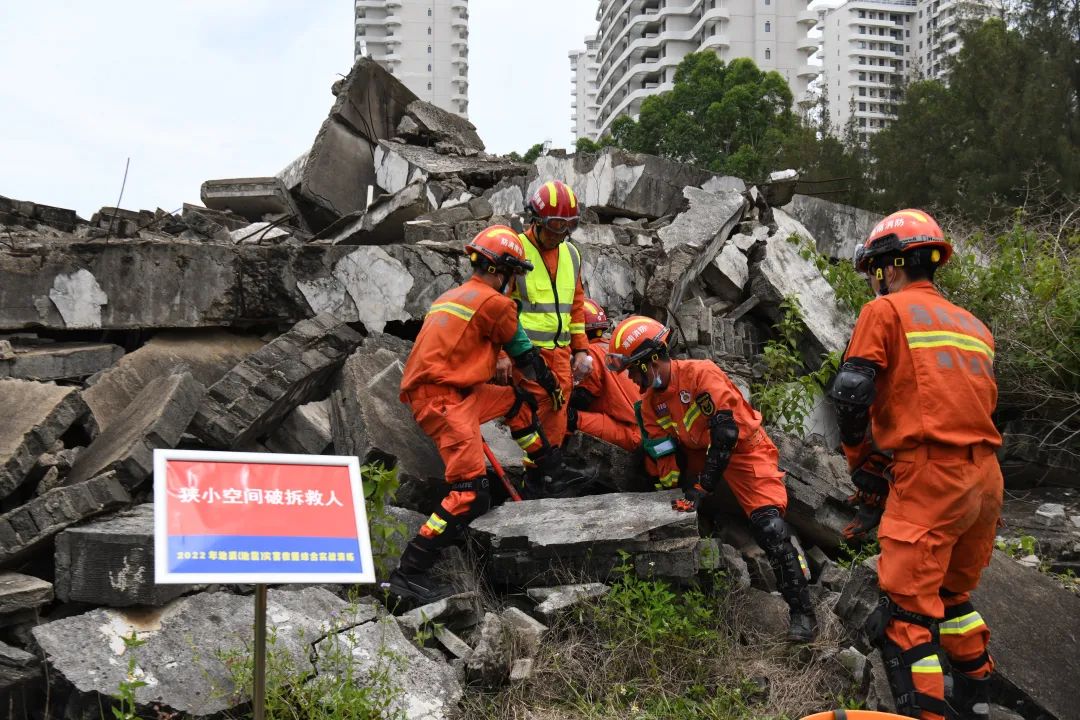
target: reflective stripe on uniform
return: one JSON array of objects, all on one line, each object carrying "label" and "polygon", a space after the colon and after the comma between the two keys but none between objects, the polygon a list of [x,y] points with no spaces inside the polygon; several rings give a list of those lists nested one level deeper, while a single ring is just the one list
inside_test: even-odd
[{"label": "reflective stripe on uniform", "polygon": [[526,450],[540,440],[539,433],[534,432],[519,438],[515,438],[518,445],[524,450]]},{"label": "reflective stripe on uniform", "polygon": [[959,617],[942,621],[939,624],[939,632],[943,635],[962,635],[980,627],[984,627],[985,623],[982,617],[976,610],[972,612]]},{"label": "reflective stripe on uniform", "polygon": [[942,667],[938,656],[935,654],[923,658],[911,664],[911,673],[942,673]]},{"label": "reflective stripe on uniform", "polygon": [[425,523],[426,527],[436,534],[442,534],[445,530],[447,526],[447,522],[435,514],[432,514]]},{"label": "reflective stripe on uniform", "polygon": [[466,306],[452,302],[443,302],[432,306],[427,314],[430,315],[441,312],[453,315],[467,321],[471,320],[476,311]]},{"label": "reflective stripe on uniform", "polygon": [[660,478],[659,481],[660,486],[670,489],[674,487],[678,484],[680,473],[678,470],[673,470]]},{"label": "reflective stripe on uniform", "polygon": [[545,348],[569,345],[571,332],[584,333],[584,326],[572,329],[571,313],[580,267],[580,255],[572,243],[566,241],[559,246],[558,262],[554,282],[548,272],[541,252],[526,236],[522,236],[526,258],[535,268],[516,283],[513,297],[519,304],[519,319],[521,327],[534,345]]},{"label": "reflective stripe on uniform", "polygon": [[657,422],[664,430],[669,430],[675,427],[675,423],[670,416],[662,416],[657,418]]},{"label": "reflective stripe on uniform", "polygon": [[557,335],[553,332],[532,330],[525,328],[526,334],[534,345],[542,345],[546,347],[552,346],[557,340],[564,344],[569,341],[570,334],[567,329]]},{"label": "reflective stripe on uniform", "polygon": [[689,433],[695,421],[701,416],[701,411],[696,401],[689,408],[682,421],[684,427]]},{"label": "reflective stripe on uniform", "polygon": [[992,361],[994,357],[994,350],[981,339],[963,333],[939,330],[907,332],[906,337],[909,347],[913,349],[924,348],[952,347],[962,350],[980,353],[984,355]]},{"label": "reflective stripe on uniform", "polygon": [[585,332],[585,323],[570,323],[570,334],[579,334]]}]

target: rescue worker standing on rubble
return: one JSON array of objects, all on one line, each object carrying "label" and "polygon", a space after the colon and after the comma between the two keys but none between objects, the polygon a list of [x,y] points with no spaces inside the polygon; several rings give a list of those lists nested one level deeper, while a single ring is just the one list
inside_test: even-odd
[{"label": "rescue worker standing on rubble", "polygon": [[389,591],[401,600],[417,604],[429,603],[453,593],[453,589],[432,579],[429,572],[443,548],[450,544],[465,526],[488,510],[491,499],[480,424],[522,410],[511,387],[487,384],[494,376],[499,349],[506,347],[519,371],[544,387],[556,388],[556,382],[535,348],[519,337],[517,307],[504,291],[531,268],[519,235],[509,227],[496,225],[481,231],[465,248],[474,270],[470,279],[440,296],[429,310],[405,365],[399,398],[410,406],[418,424],[433,440],[444,463],[448,494],[404,550],[399,567],[389,576]]},{"label": "rescue worker standing on rubble", "polygon": [[573,387],[570,397],[568,412],[568,433],[578,431],[633,452],[641,447],[641,432],[636,419],[634,404],[640,397],[637,387],[625,374],[612,372],[606,366],[606,358],[609,348],[609,339],[604,336],[611,325],[603,308],[591,298],[585,298],[584,303],[585,329],[589,342],[587,350],[592,361],[590,373]]},{"label": "rescue worker standing on rubble", "polygon": [[[533,345],[539,348],[545,362],[557,379],[559,388],[551,393],[517,369],[513,370],[513,383],[526,393],[539,421],[540,431],[531,427],[529,413],[519,413],[509,423],[512,435],[527,455],[526,489],[531,497],[560,496],[572,488],[575,480],[563,469],[561,449],[567,430],[566,399],[570,396],[573,378],[583,379],[588,373],[588,343],[584,323],[584,293],[580,278],[581,259],[578,249],[567,239],[578,225],[580,210],[574,191],[561,181],[543,182],[530,197],[526,211],[529,225],[521,236],[526,260],[533,266],[515,286],[512,296],[519,305],[518,314],[521,327]],[[500,382],[509,382],[511,374],[511,362],[500,358],[497,377]]]},{"label": "rescue worker standing on rubble", "polygon": [[633,315],[616,326],[605,362],[614,373],[626,371],[643,395],[638,407],[646,453],[659,467],[660,487],[681,487],[685,496],[672,502],[673,509],[686,512],[695,511],[723,479],[749,518],[755,541],[762,547],[776,576],[779,590],[790,609],[789,640],[809,643],[816,635],[817,621],[809,593],[805,561],[793,545],[790,531],[783,518],[788,500],[777,449],[762,427],[762,419],[718,365],[708,360],[672,360],[669,356],[670,329],[654,319]]},{"label": "rescue worker standing on rubble", "polygon": [[[986,327],[969,312],[945,300],[932,284],[936,269],[948,261],[953,251],[935,220],[923,211],[908,209],[883,218],[856,253],[856,269],[867,274],[877,297],[863,307],[830,394],[836,406],[844,451],[852,470],[859,513],[845,535],[861,538],[880,522],[879,585],[887,596],[867,623],[867,633],[882,649],[890,684],[900,713],[926,720],[989,718],[989,677],[995,665],[986,650],[990,632],[969,598],[991,557],[1004,486],[995,451],[1002,440],[991,419],[998,395],[993,371],[994,341]],[[954,688],[947,706],[941,653],[948,657]]]}]

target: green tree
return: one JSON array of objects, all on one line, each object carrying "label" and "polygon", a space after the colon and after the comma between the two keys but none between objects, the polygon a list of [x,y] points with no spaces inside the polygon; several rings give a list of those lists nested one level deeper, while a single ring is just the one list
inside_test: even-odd
[{"label": "green tree", "polygon": [[508,158],[516,162],[532,163],[540,156],[544,149],[544,143],[537,143],[532,146],[522,155],[521,155],[516,152],[509,153]]}]

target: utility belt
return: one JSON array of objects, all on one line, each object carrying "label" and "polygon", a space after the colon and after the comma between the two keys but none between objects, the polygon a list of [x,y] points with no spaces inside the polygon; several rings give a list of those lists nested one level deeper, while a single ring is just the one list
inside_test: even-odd
[{"label": "utility belt", "polygon": [[995,448],[988,443],[981,443],[965,446],[960,446],[931,443],[925,443],[915,448],[894,450],[892,456],[894,461],[918,463],[924,463],[929,460],[947,459],[956,460],[966,460],[975,462],[995,453]]}]

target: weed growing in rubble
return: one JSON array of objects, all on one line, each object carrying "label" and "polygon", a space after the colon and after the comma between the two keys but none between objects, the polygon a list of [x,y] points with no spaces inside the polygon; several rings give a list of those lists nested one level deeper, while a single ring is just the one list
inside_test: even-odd
[{"label": "weed growing in rubble", "polygon": [[782,431],[801,435],[806,420],[813,410],[816,401],[839,367],[840,353],[826,355],[819,369],[807,373],[798,345],[806,330],[797,298],[788,296],[780,305],[782,317],[773,327],[777,335],[764,346],[761,359],[764,365],[762,380],[752,386],[752,402],[763,415],[767,423],[779,427]]},{"label": "weed growing in rubble", "polygon": [[125,679],[119,684],[116,696],[120,705],[111,707],[111,711],[115,720],[139,720],[136,707],[136,693],[140,687],[144,687],[148,684],[139,678],[137,672],[137,661],[134,650],[145,644],[145,640],[138,639],[136,631],[132,630],[131,635],[123,637],[125,652],[129,654]]},{"label": "weed growing in rubble", "polygon": [[858,312],[864,304],[874,297],[865,277],[856,271],[851,262],[842,261],[834,263],[827,257],[818,252],[814,243],[808,238],[795,234],[788,237],[788,242],[799,246],[799,253],[801,257],[814,263],[817,268],[833,289],[838,300],[851,311]]},{"label": "weed growing in rubble", "polygon": [[877,540],[855,545],[850,545],[846,542],[842,542],[839,547],[838,552],[837,564],[844,569],[851,569],[858,566],[864,561],[869,558],[880,553],[880,546]]},{"label": "weed growing in rubble", "polygon": [[364,465],[361,473],[363,480],[367,517],[377,578],[384,578],[388,576],[401,547],[407,539],[406,534],[408,530],[406,524],[397,519],[388,511],[399,487],[397,468],[388,469],[381,461]]}]

